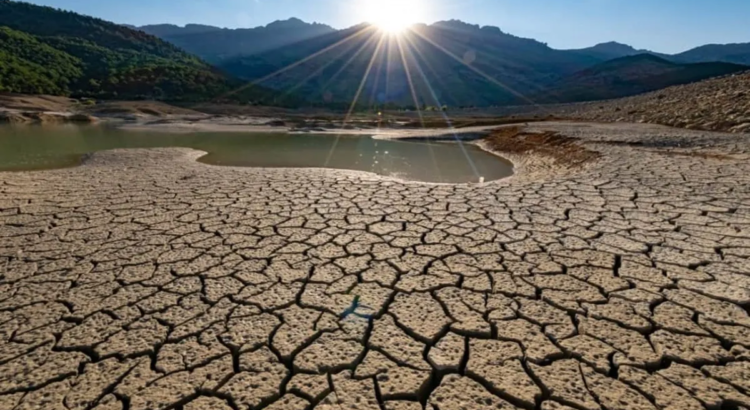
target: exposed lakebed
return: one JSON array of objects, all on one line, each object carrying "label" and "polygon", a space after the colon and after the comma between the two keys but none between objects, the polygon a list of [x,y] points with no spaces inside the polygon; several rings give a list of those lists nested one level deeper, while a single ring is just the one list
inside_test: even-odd
[{"label": "exposed lakebed", "polygon": [[464,143],[391,140],[380,140],[365,136],[350,136],[268,133],[205,133],[173,134],[158,132],[134,132],[99,126],[6,126],[0,128],[0,170],[13,171],[64,168],[78,165],[86,154],[110,149],[134,148],[186,147],[208,152],[199,161],[204,163],[223,166],[305,168],[329,168],[371,172],[380,175],[415,181],[451,183],[477,182],[481,176],[487,181],[496,180],[512,175],[513,167],[509,161],[487,152],[474,145]]}]

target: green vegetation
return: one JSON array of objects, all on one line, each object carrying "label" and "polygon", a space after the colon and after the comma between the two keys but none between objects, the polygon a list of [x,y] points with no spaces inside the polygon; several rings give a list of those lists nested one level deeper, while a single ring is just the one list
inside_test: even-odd
[{"label": "green vegetation", "polygon": [[80,97],[130,99],[153,99],[175,101],[227,100],[246,103],[267,103],[281,105],[294,104],[294,96],[277,97],[277,93],[258,87],[242,87],[244,83],[228,76],[197,58],[170,44],[148,34],[102,20],[64,11],[14,1],[0,0],[0,91],[7,92],[60,95]]},{"label": "green vegetation", "polygon": [[5,27],[0,27],[0,91],[10,92],[29,93],[69,94],[70,83],[83,75],[82,66],[79,60],[46,44],[39,41],[33,36]]}]

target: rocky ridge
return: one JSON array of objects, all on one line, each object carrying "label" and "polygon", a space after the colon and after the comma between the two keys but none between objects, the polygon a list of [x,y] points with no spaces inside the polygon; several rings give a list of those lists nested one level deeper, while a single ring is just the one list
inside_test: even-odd
[{"label": "rocky ridge", "polygon": [[682,128],[740,133],[750,133],[750,71],[744,73],[716,78],[692,84],[671,87],[662,90],[622,99],[575,104],[555,107],[551,109],[551,113],[562,116],[601,122],[634,122],[659,124]]}]

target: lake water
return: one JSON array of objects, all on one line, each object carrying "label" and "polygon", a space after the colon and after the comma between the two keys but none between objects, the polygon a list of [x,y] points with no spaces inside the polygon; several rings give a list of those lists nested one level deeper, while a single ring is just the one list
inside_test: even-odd
[{"label": "lake water", "polygon": [[480,176],[489,181],[503,178],[513,174],[512,163],[469,144],[434,142],[411,142],[374,139],[370,137],[272,133],[201,133],[179,134],[120,130],[98,126],[67,126],[0,126],[0,170],[8,171],[59,168],[78,165],[83,155],[98,151],[121,148],[187,147],[209,152],[198,161],[209,164],[227,166],[266,167],[301,167],[330,168],[366,171],[413,181],[455,183],[477,182]]}]

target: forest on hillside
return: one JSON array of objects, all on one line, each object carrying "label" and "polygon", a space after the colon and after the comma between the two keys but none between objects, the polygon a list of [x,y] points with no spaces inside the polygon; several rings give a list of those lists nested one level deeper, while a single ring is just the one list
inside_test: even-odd
[{"label": "forest on hillside", "polygon": [[250,87],[176,47],[151,35],[106,21],[52,8],[5,0],[0,0],[0,92],[60,95],[82,97],[133,99],[153,99],[177,101],[228,100],[252,104],[261,103],[283,105],[294,104],[294,96],[279,96],[276,92],[256,86]]}]

